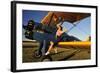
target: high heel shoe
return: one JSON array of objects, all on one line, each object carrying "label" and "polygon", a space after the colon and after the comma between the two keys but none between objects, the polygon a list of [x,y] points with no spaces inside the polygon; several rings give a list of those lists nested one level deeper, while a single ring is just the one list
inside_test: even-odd
[{"label": "high heel shoe", "polygon": [[51,54],[50,53],[50,52],[46,52],[45,55]]}]

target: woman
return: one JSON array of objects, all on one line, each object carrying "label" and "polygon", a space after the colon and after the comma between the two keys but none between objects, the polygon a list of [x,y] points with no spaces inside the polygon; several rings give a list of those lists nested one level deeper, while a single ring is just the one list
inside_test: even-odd
[{"label": "woman", "polygon": [[[63,29],[61,25],[59,24],[57,24],[57,32],[56,30],[55,40],[51,40],[50,43],[50,45],[48,51],[44,54],[47,55],[50,53],[51,49],[55,47],[58,43],[59,42],[61,41],[62,37],[61,36],[66,30],[63,31]],[[57,53],[57,49],[53,49],[55,50],[55,53]]]}]

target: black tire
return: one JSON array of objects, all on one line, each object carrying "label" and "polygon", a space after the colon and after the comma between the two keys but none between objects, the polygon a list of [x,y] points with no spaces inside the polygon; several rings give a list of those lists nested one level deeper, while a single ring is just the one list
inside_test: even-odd
[{"label": "black tire", "polygon": [[38,55],[38,50],[35,50],[33,53],[33,57],[38,58],[42,57],[40,56],[42,55]]}]

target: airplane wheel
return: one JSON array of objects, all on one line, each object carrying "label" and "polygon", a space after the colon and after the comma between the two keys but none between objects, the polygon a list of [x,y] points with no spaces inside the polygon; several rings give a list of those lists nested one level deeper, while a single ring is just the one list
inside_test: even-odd
[{"label": "airplane wheel", "polygon": [[38,58],[42,57],[40,56],[42,55],[38,55],[38,50],[35,50],[33,53],[33,57]]}]

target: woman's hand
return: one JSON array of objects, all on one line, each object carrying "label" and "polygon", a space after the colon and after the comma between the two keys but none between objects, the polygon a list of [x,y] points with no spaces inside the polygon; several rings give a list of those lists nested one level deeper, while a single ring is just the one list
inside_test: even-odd
[{"label": "woman's hand", "polygon": [[68,29],[65,29],[64,28],[63,33],[68,31],[66,30]]}]

